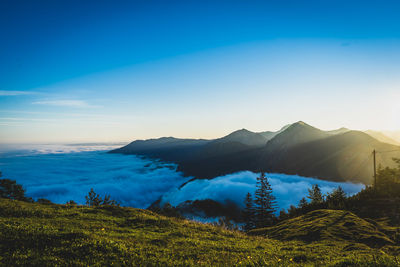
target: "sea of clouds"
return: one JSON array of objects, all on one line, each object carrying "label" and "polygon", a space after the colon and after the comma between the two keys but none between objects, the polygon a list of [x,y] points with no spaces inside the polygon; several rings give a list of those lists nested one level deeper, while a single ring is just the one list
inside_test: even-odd
[{"label": "sea of clouds", "polygon": [[[172,190],[164,195],[161,203],[169,203],[175,206],[187,200],[195,200],[212,199],[223,203],[227,201],[232,201],[241,207],[244,207],[244,198],[249,191],[253,196],[256,188],[256,179],[259,174],[248,171],[244,171],[219,177],[209,180],[196,180],[191,182],[180,188]],[[306,197],[308,193],[308,189],[314,184],[318,184],[324,194],[330,192],[340,185],[349,196],[360,191],[365,186],[361,184],[330,182],[312,178],[308,178],[295,175],[289,175],[272,173],[266,174],[273,190],[279,209],[286,209],[293,205],[297,205],[302,197]]]},{"label": "sea of clouds", "polygon": [[85,204],[85,197],[92,187],[101,196],[108,194],[123,205],[141,208],[146,208],[165,193],[180,186],[189,179],[176,171],[176,165],[145,159],[132,155],[108,154],[103,150],[104,144],[100,151],[90,151],[97,148],[90,145],[72,146],[41,145],[36,148],[30,147],[26,150],[21,149],[15,150],[1,150],[0,157],[0,170],[5,178],[12,179],[23,185],[28,196],[35,198],[45,198],[57,203],[64,203],[72,199],[81,204]]},{"label": "sea of clouds", "polygon": [[[187,200],[206,199],[211,199],[222,202],[229,200],[241,206],[248,191],[254,194],[257,174],[247,171],[227,175],[208,180],[195,180],[180,188],[182,184],[188,181],[192,177],[184,177],[181,173],[176,171],[176,165],[164,163],[131,155],[109,154],[105,152],[119,145],[115,144],[83,144],[79,145],[42,145],[16,149],[0,147],[0,170],[3,174],[3,178],[12,179],[23,185],[28,196],[35,198],[45,198],[57,203],[64,203],[72,199],[81,204],[85,204],[85,197],[91,188],[101,195],[108,194],[124,206],[130,206],[140,208],[146,208],[161,197],[163,203],[168,202],[175,206]],[[361,190],[364,186],[360,184],[330,182],[293,175],[275,174],[267,174],[279,207],[287,209],[291,204],[296,205],[302,197],[306,196],[310,187],[314,184],[319,184],[324,194],[341,185],[347,194],[353,194]]]}]

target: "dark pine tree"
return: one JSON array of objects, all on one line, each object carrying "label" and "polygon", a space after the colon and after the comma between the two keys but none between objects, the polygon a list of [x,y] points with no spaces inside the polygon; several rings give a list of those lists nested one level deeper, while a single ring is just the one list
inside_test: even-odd
[{"label": "dark pine tree", "polygon": [[96,207],[101,205],[103,201],[103,200],[100,196],[100,195],[94,192],[93,188],[91,188],[91,189],[87,196],[85,196],[86,200],[86,205],[93,207]]},{"label": "dark pine tree", "polygon": [[119,206],[119,203],[116,201],[110,198],[112,197],[109,195],[105,195],[103,200],[102,201],[101,205],[110,206]]},{"label": "dark pine tree", "polygon": [[256,227],[258,228],[265,227],[272,224],[275,216],[274,214],[276,210],[276,205],[275,198],[272,193],[272,189],[269,183],[267,178],[264,173],[260,173],[262,174],[257,178],[257,188],[255,194],[255,211]]},{"label": "dark pine tree", "polygon": [[308,204],[307,200],[303,197],[304,198],[300,199],[298,207],[301,208],[305,208]]},{"label": "dark pine tree", "polygon": [[[25,191],[22,186],[22,185],[17,184],[15,180],[5,179],[0,179],[0,198],[6,198],[10,199],[15,200],[27,201],[27,198],[25,196]],[[2,177],[2,173],[0,171],[0,178]]]},{"label": "dark pine tree", "polygon": [[347,197],[345,192],[344,191],[340,185],[338,188],[334,189],[331,193],[327,195],[326,200],[327,203],[329,208],[336,209],[340,209],[344,208],[345,202]]},{"label": "dark pine tree", "polygon": [[306,197],[310,199],[312,205],[313,204],[320,204],[324,201],[321,190],[318,185],[319,184],[314,184],[312,187],[312,189],[308,189],[309,195]]},{"label": "dark pine tree", "polygon": [[245,200],[245,208],[243,214],[244,219],[245,223],[244,228],[245,231],[248,231],[255,228],[255,212],[253,200],[251,193],[247,193]]}]

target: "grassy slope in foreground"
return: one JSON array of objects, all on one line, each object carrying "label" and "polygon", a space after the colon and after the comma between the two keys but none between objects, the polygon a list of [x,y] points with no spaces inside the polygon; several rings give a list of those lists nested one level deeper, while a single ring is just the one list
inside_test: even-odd
[{"label": "grassy slope in foreground", "polygon": [[182,220],[163,217],[146,210],[108,207],[100,208],[91,208],[83,206],[71,207],[64,205],[45,205],[0,199],[0,264],[6,266],[24,265],[35,266],[48,266],[129,265],[137,266],[156,265],[179,265],[190,266],[194,265],[231,266],[238,265],[257,266],[261,265],[284,266],[299,264],[306,265],[335,265],[358,264],[366,266],[377,265],[398,265],[396,258],[389,255],[390,248],[373,249],[367,246],[352,246],[350,242],[325,241],[308,243],[300,241],[278,241],[258,236],[247,236],[241,233],[224,230],[218,227]]},{"label": "grassy slope in foreground", "polygon": [[344,242],[353,242],[379,248],[388,245],[395,245],[395,242],[390,238],[396,234],[396,228],[370,220],[365,220],[348,211],[338,210],[316,210],[295,218],[284,221],[272,227],[257,229],[250,231],[250,235],[264,235],[281,240],[300,240],[309,242],[314,241],[324,241],[324,240]]}]

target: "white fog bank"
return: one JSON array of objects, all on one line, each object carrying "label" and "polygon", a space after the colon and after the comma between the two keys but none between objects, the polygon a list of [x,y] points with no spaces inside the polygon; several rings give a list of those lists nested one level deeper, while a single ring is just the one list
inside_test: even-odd
[{"label": "white fog bank", "polygon": [[[168,202],[175,206],[187,200],[193,200],[212,199],[221,202],[228,200],[232,201],[243,207],[246,194],[249,192],[254,196],[254,192],[256,188],[256,178],[258,174],[249,171],[245,171],[218,177],[210,180],[195,180],[178,189],[173,190],[163,196],[162,203]],[[347,194],[352,195],[362,190],[365,186],[361,184],[330,182],[312,178],[308,178],[295,175],[289,175],[272,173],[266,175],[269,179],[274,195],[276,198],[279,209],[286,209],[291,205],[297,205],[300,199],[307,196],[308,190],[314,184],[318,184],[324,194],[331,191],[339,186],[341,186]]]},{"label": "white fog bank", "polygon": [[[73,200],[80,204],[85,204],[85,197],[91,188],[101,195],[108,194],[124,206],[130,206],[140,208],[146,208],[155,201],[162,197],[162,203],[168,202],[175,206],[187,200],[194,200],[211,199],[222,202],[229,200],[243,206],[244,198],[248,191],[254,194],[257,174],[247,171],[222,176],[209,180],[197,180],[190,182],[180,189],[178,188],[192,177],[183,177],[182,173],[176,171],[176,165],[163,163],[155,160],[145,159],[132,155],[108,154],[103,150],[113,148],[115,144],[108,145],[102,144],[81,144],[79,145],[49,145],[0,149],[0,170],[3,174],[3,178],[13,179],[24,186],[27,195],[34,198],[45,198],[57,203],[65,203],[69,200]],[[320,185],[323,193],[329,192],[340,185],[349,195],[359,192],[364,186],[360,184],[330,182],[293,175],[275,174],[267,174],[277,200],[279,207],[287,209],[290,205],[297,205],[300,199],[306,196],[310,187],[314,184]]]}]

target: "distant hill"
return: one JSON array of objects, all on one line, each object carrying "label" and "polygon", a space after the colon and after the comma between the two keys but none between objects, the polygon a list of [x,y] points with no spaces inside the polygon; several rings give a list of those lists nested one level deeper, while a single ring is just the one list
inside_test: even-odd
[{"label": "distant hill", "polygon": [[[112,153],[137,154],[161,159],[165,161],[170,161],[178,164],[178,169],[188,176],[193,176],[197,178],[211,178],[243,170],[275,172],[313,177],[327,180],[361,182],[367,184],[371,182],[373,173],[372,168],[372,152],[375,148],[379,152],[400,150],[399,146],[382,142],[365,133],[344,128],[331,131],[323,131],[300,121],[286,126],[279,131],[255,133],[244,129],[236,131],[224,137],[212,140],[180,139],[170,137],[155,139],[135,141],[122,148],[110,152]],[[393,151],[389,153],[377,153],[377,162],[383,166],[393,166],[392,157],[400,157],[400,152]]]},{"label": "distant hill", "polygon": [[134,141],[127,145],[117,149],[111,151],[111,153],[132,154],[142,155],[159,158],[165,160],[176,162],[178,162],[188,157],[194,153],[194,152],[210,142],[210,140],[198,139],[180,139],[172,137],[163,137],[158,139],[138,140]]},{"label": "distant hill", "polygon": [[368,130],[364,132],[376,139],[382,142],[394,145],[400,145],[400,142],[397,141],[387,136],[383,133],[378,131]]},{"label": "distant hill", "polygon": [[198,139],[180,139],[172,137],[163,137],[158,139],[138,140],[134,141],[120,149],[115,150],[117,151],[120,150],[125,152],[129,152],[130,150],[135,151],[147,151],[174,147],[195,146],[204,144],[209,142],[208,140]]}]

